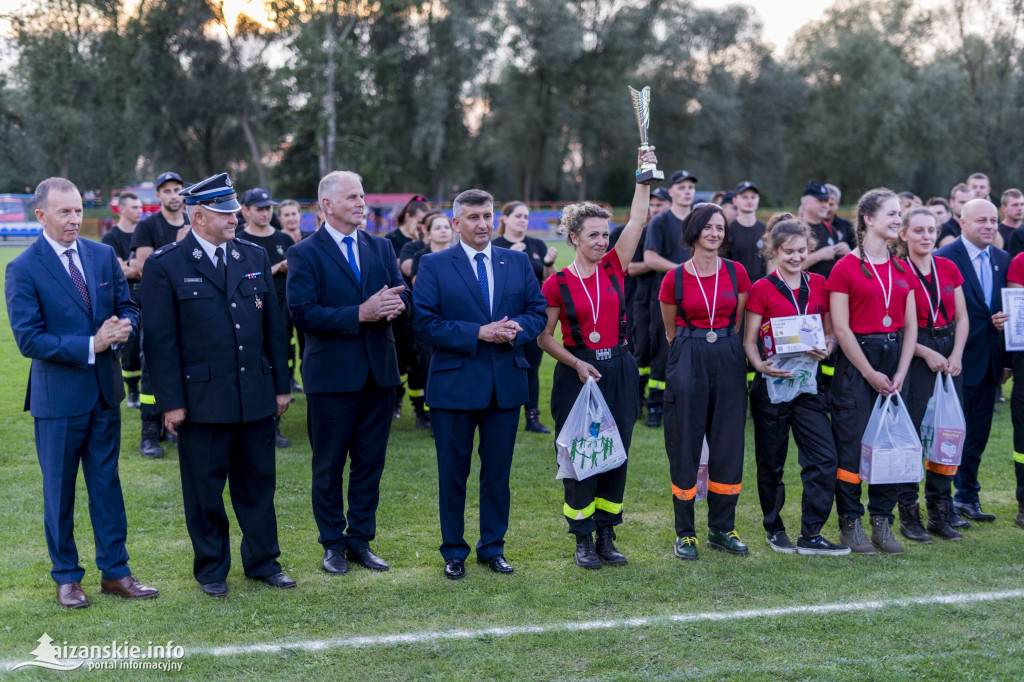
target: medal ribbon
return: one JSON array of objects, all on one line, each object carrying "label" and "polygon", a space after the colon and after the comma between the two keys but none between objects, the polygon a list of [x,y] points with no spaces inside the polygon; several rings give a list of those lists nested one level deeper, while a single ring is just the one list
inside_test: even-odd
[{"label": "medal ribbon", "polygon": [[697,273],[695,265],[691,259],[690,264],[696,280],[705,302],[706,308],[709,313],[709,328],[714,329],[715,312],[717,305],[718,286],[720,269],[720,259],[716,258],[716,264],[715,281],[712,304],[708,304],[708,299],[702,285],[700,276]]},{"label": "medal ribbon", "polygon": [[889,285],[888,291],[886,291],[885,285],[882,284],[881,279],[874,264],[871,261],[869,256],[866,259],[875,275],[883,294],[883,298],[885,306],[885,313],[887,317],[891,314],[889,310],[892,291],[892,271],[891,258],[887,259],[886,263],[889,265],[888,275]]},{"label": "medal ribbon", "polygon": [[934,283],[934,294],[928,287],[928,282],[923,274],[911,260],[911,264],[924,289],[926,290],[933,329],[937,324],[938,313],[941,311],[948,324],[948,317],[941,296],[941,288],[937,266],[933,257],[931,257],[931,270]]},{"label": "medal ribbon", "polygon": [[600,286],[598,269],[595,269],[595,279],[597,286],[597,292],[596,296],[597,300],[596,307],[594,301],[586,288],[584,281],[579,272],[575,261],[570,265],[576,277],[580,280],[581,286],[588,299],[592,311],[594,331],[597,331],[597,324],[600,305]]}]

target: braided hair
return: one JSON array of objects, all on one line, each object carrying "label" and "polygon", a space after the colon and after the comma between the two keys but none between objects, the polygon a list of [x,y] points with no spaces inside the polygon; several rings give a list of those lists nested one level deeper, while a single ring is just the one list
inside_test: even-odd
[{"label": "braided hair", "polygon": [[[858,200],[856,208],[856,223],[855,230],[862,272],[867,279],[874,277],[866,264],[866,256],[863,244],[867,228],[865,217],[874,216],[880,209],[883,203],[892,199],[899,199],[893,191],[886,188],[875,188],[867,192]],[[906,272],[898,259],[893,261],[893,266],[901,273]]]}]

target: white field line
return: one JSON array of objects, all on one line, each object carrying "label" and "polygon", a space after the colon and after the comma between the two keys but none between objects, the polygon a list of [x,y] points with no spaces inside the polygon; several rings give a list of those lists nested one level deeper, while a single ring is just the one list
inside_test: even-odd
[{"label": "white field line", "polygon": [[[729,621],[797,615],[815,615],[934,605],[961,605],[1024,598],[1024,589],[1006,591],[933,595],[913,598],[848,602],[715,612],[697,612],[644,617],[588,621],[577,621],[464,630],[422,631],[388,635],[362,636],[312,640],[281,641],[218,647],[186,647],[186,657],[223,657],[291,651],[317,651],[430,643],[439,641],[468,640],[483,638],[504,638],[521,635],[662,626],[683,623]],[[0,669],[9,671],[20,662],[7,660],[0,663]]]}]

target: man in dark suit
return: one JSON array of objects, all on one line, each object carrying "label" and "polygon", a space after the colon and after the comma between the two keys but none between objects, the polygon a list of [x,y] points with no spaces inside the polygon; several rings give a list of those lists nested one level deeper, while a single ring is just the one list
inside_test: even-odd
[{"label": "man in dark suit", "polygon": [[64,178],[50,178],[40,183],[35,192],[35,216],[44,228],[43,236],[7,265],[5,290],[9,320],[20,352],[32,360],[25,405],[35,420],[35,443],[43,476],[44,526],[59,603],[71,609],[90,605],[79,583],[84,576],[73,535],[75,486],[80,462],[89,492],[89,509],[95,537],[97,565],[102,574],[101,591],[135,599],[157,597],[157,590],[139,584],[130,572],[125,544],[127,521],[118,471],[120,443],[120,403],[126,396],[113,346],[127,342],[138,330],[138,308],[131,300],[127,283],[113,248],[79,237],[83,211],[82,200],[74,184]]},{"label": "man in dark suit", "polygon": [[546,322],[545,303],[528,257],[523,253],[491,246],[494,198],[482,190],[468,190],[455,197],[453,222],[461,241],[450,249],[422,256],[414,292],[415,331],[432,349],[425,399],[431,411],[439,473],[439,502],[445,577],[455,580],[464,577],[469,547],[464,538],[465,497],[475,431],[480,433],[480,537],[476,547],[477,561],[500,573],[513,573],[513,568],[504,558],[504,536],[507,531],[510,501],[509,477],[520,409],[528,399],[527,370],[529,365],[521,345],[537,337]]},{"label": "man in dark suit", "polygon": [[998,216],[995,206],[985,199],[974,199],[964,205],[960,216],[961,236],[937,251],[936,255],[948,258],[956,264],[965,280],[964,291],[970,327],[963,367],[964,396],[963,401],[967,430],[961,463],[954,478],[956,490],[953,506],[958,515],[974,521],[994,521],[995,515],[983,512],[980,504],[978,474],[982,454],[989,438],[996,388],[1009,377],[1004,368],[1003,336],[994,325],[1006,319],[1002,311],[1001,289],[1006,286],[1006,276],[1010,261],[1008,253],[991,245],[998,230]]},{"label": "man in dark suit", "polygon": [[229,480],[231,499],[242,533],[241,554],[245,575],[279,588],[295,587],[295,582],[280,568],[275,507],[275,445],[274,416],[283,414],[290,402],[285,340],[267,252],[255,244],[235,238],[237,199],[227,174],[221,173],[182,190],[192,227],[182,240],[157,250],[148,258],[142,281],[142,299],[145,310],[143,344],[166,428],[179,436],[179,453],[186,524],[194,550],[194,574],[203,591],[212,596],[226,596],[230,554],[227,519],[222,498],[225,481]]},{"label": "man in dark suit", "polygon": [[[323,551],[322,569],[332,574],[347,573],[349,559],[375,571],[387,571],[389,566],[368,547],[376,532],[375,516],[395,400],[395,388],[401,382],[391,321],[412,308],[390,241],[363,232],[364,193],[359,175],[338,170],[325,176],[319,184],[319,204],[325,219],[321,230],[288,250],[287,298],[293,322],[307,337],[300,370],[307,401],[307,420],[312,450],[312,502]],[[346,520],[343,481],[346,458],[349,462],[348,513]]]}]

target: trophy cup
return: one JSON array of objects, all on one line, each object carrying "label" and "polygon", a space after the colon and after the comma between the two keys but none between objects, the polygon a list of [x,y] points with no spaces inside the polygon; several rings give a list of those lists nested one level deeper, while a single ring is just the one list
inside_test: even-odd
[{"label": "trophy cup", "polygon": [[[639,92],[628,85],[631,96],[633,108],[636,116],[641,140],[641,148],[646,150],[649,144],[647,134],[650,116],[650,87],[646,86]],[[642,163],[636,177],[637,184],[651,185],[664,180],[664,172],[658,169],[654,163]]]}]

